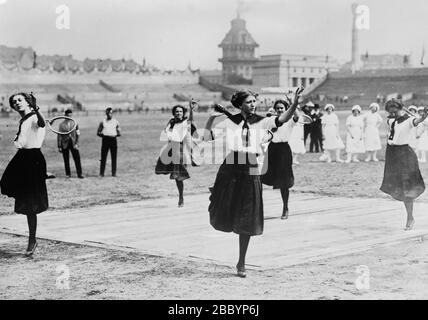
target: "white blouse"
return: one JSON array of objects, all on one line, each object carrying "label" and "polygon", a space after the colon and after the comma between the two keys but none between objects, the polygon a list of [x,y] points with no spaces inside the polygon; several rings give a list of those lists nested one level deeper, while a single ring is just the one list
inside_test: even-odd
[{"label": "white blouse", "polygon": [[169,141],[180,142],[182,142],[185,138],[189,127],[188,120],[183,120],[183,121],[179,123],[175,123],[173,127],[171,129],[171,124],[168,124],[167,128],[165,130]]},{"label": "white blouse", "polygon": [[288,121],[281,126],[280,127],[279,126],[277,131],[273,133],[273,137],[272,142],[276,143],[287,142],[290,140],[293,130],[297,122],[296,120],[295,122],[294,117]]},{"label": "white blouse", "polygon": [[363,115],[363,117],[366,122],[366,126],[369,127],[373,127],[377,128],[382,122],[383,121],[381,116],[380,116],[378,112],[374,113],[372,112],[370,112]]},{"label": "white blouse", "polygon": [[[253,115],[247,120],[248,130],[248,134],[246,128],[243,128],[244,124],[244,120],[241,114],[238,114],[231,117],[233,119],[226,119],[217,124],[212,130],[213,136],[217,141],[221,138],[225,139],[225,142],[227,150],[232,151],[260,154],[262,153],[261,145],[266,137],[267,131],[277,127],[277,117],[268,117],[264,118],[258,115]],[[246,143],[246,137],[248,137],[248,143]]]},{"label": "white blouse", "polygon": [[46,131],[45,127],[39,127],[37,123],[38,121],[37,115],[34,114],[22,122],[20,132],[18,138],[14,142],[16,148],[21,149],[26,149],[41,148],[45,137]]},{"label": "white blouse", "polygon": [[327,126],[334,126],[334,125],[338,126],[339,124],[339,120],[336,114],[334,113],[332,113],[330,114],[327,113],[323,115],[321,119],[322,124],[323,124]]},{"label": "white blouse", "polygon": [[400,122],[395,119],[388,119],[387,123],[388,123],[390,130],[388,136],[388,145],[404,145],[409,144],[411,137],[411,129],[415,127],[413,121],[416,118],[410,117]]}]

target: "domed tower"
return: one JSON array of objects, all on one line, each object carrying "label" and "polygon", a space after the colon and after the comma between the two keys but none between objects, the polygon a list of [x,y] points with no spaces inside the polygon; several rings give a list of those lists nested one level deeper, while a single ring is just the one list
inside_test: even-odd
[{"label": "domed tower", "polygon": [[255,55],[255,49],[259,46],[253,38],[246,28],[246,24],[245,20],[241,19],[238,12],[237,17],[231,21],[231,28],[219,46],[223,51],[223,57],[218,60],[222,63],[222,78],[224,83],[237,83],[243,79],[251,81],[252,79],[252,71],[253,66],[258,60]]}]

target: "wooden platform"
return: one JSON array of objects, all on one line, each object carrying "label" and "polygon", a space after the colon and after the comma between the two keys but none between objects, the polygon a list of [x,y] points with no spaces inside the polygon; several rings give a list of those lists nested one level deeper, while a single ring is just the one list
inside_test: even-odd
[{"label": "wooden platform", "polygon": [[[403,204],[396,201],[380,199],[356,199],[332,197],[323,197],[311,194],[290,194],[290,217],[287,221],[279,219],[282,208],[280,192],[267,189],[264,192],[265,212],[265,230],[263,235],[251,239],[247,260],[249,267],[266,269],[293,265],[370,249],[374,246],[394,244],[398,241],[415,238],[422,238],[428,234],[428,203],[415,203],[415,230],[404,232],[405,214]],[[211,260],[219,264],[234,266],[237,260],[238,248],[237,234],[217,232],[209,224],[208,213],[208,194],[185,196],[185,208],[176,208],[177,199],[158,199],[122,204],[109,205],[63,212],[46,212],[39,215],[38,237],[75,243],[94,245],[123,250],[136,250],[144,253],[185,258]],[[0,232],[27,234],[26,219],[21,215],[0,216]]]}]

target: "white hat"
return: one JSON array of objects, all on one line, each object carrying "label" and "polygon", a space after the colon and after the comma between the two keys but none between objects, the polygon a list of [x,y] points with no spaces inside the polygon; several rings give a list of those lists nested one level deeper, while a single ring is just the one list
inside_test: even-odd
[{"label": "white hat", "polygon": [[351,111],[357,110],[361,113],[362,110],[360,106],[358,105],[354,105],[351,110],[353,110]]},{"label": "white hat", "polygon": [[414,105],[412,105],[408,107],[409,112],[410,110],[414,110],[416,113],[418,111],[418,107]]},{"label": "white hat", "polygon": [[417,109],[417,111],[424,111],[425,109],[425,107],[423,106],[419,106]]},{"label": "white hat", "polygon": [[328,110],[326,109],[331,108],[333,111],[335,108],[333,104],[326,104],[324,108],[324,110]]},{"label": "white hat", "polygon": [[379,110],[380,108],[379,104],[377,103],[372,103],[369,105],[369,109],[376,108],[376,110]]},{"label": "white hat", "polygon": [[314,103],[310,101],[304,105],[306,105],[306,106],[310,107],[314,107],[316,105],[312,104]]}]

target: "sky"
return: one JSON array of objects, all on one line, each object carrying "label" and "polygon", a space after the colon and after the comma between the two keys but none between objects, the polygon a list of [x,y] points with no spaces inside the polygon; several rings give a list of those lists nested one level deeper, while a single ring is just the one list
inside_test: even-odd
[{"label": "sky", "polygon": [[[193,68],[210,69],[221,69],[218,59],[222,54],[218,45],[230,28],[230,22],[236,15],[239,0],[28,0],[0,0],[0,45],[32,47],[39,54],[72,54],[76,59],[93,58],[132,58],[140,63],[145,59],[149,63],[159,67],[183,69],[191,62]],[[419,62],[424,44],[428,47],[428,1],[422,0],[240,0],[241,15],[247,22],[247,28],[259,45],[257,55],[286,53],[328,55],[344,61],[349,61],[351,56],[351,33],[352,21],[351,4],[356,1],[370,8],[370,29],[360,31],[360,53],[378,54],[385,53],[412,54],[413,62]],[[67,5],[70,13],[70,29],[57,29],[56,24],[58,16],[55,9],[61,5]]]}]

